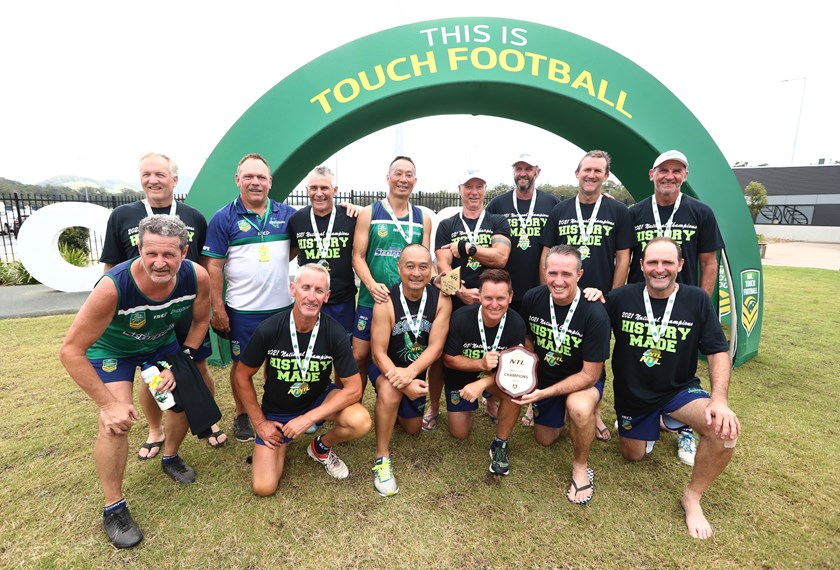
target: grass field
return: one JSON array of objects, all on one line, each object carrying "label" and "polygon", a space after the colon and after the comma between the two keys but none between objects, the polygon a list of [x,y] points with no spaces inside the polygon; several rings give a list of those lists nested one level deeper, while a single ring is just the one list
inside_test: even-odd
[{"label": "grass field", "polygon": [[[595,442],[590,463],[596,473],[596,495],[586,508],[570,504],[563,495],[569,483],[571,451],[567,433],[550,449],[537,446],[528,428],[517,427],[510,442],[511,475],[500,480],[489,476],[487,446],[494,432],[487,417],[479,418],[469,439],[458,443],[446,434],[445,418],[436,432],[411,437],[397,430],[392,446],[400,494],[385,500],[372,488],[373,435],[336,449],[351,469],[349,480],[335,481],[305,455],[308,436],[290,448],[286,471],[276,497],[261,500],[249,493],[250,472],[245,460],[253,444],[230,443],[218,451],[189,436],[181,453],[198,473],[198,483],[180,488],[162,473],[159,461],[139,462],[130,457],[124,487],[133,514],[146,535],[143,544],[126,552],[112,549],[100,528],[102,500],[91,455],[96,432],[96,409],[60,366],[56,353],[72,316],[0,321],[0,335],[4,340],[0,386],[0,568],[754,568],[840,568],[840,423],[840,389],[837,378],[840,344],[840,276],[837,272],[769,267],[765,269],[765,312],[760,355],[734,372],[729,401],[744,426],[733,461],[704,499],[704,508],[716,534],[710,541],[697,541],[687,536],[679,500],[691,470],[676,461],[673,435],[665,434],[649,459],[630,465],[619,456],[617,441]],[[230,433],[232,403],[225,369],[214,369],[226,430]],[[130,434],[130,449],[134,451],[144,440],[145,424],[141,419]],[[603,408],[609,425],[613,420],[611,387]],[[373,409],[370,388],[364,402]]]}]

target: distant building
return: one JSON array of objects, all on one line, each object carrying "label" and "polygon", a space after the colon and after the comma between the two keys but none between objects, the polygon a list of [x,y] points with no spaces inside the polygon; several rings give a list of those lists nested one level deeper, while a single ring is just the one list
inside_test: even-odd
[{"label": "distant building", "polygon": [[732,169],[743,190],[752,180],[763,184],[768,193],[768,204],[755,219],[756,232],[771,237],[803,241],[840,243],[840,165],[829,165],[782,167],[741,167]]}]

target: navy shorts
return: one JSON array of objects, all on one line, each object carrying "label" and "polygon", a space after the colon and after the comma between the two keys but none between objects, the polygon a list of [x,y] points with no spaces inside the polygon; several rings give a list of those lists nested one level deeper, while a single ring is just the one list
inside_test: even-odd
[{"label": "navy shorts", "polygon": [[[426,397],[422,396],[413,400],[403,394],[398,409],[398,417],[407,419],[423,417],[426,404]],[[368,377],[375,390],[377,386],[377,379],[382,373],[372,362],[368,368]]]},{"label": "navy shorts", "polygon": [[351,300],[343,303],[333,304],[327,304],[322,306],[321,312],[331,317],[340,323],[348,334],[352,334],[355,311],[355,301]]},{"label": "navy shorts", "polygon": [[618,407],[615,408],[619,426],[618,430],[621,437],[649,441],[657,441],[660,437],[660,416],[668,429],[676,430],[686,425],[672,418],[669,414],[683,407],[692,401],[703,398],[710,398],[709,393],[698,387],[691,387],[683,390],[678,393],[662,408],[642,415],[632,416],[622,413]]},{"label": "navy shorts", "polygon": [[478,398],[475,402],[470,402],[461,398],[458,390],[449,389],[445,389],[446,397],[446,408],[447,412],[472,412],[478,409]]},{"label": "navy shorts", "polygon": [[373,308],[360,305],[356,308],[355,319],[355,325],[352,330],[352,336],[364,341],[370,342],[371,334],[371,328]]},{"label": "navy shorts", "polygon": [[[565,424],[566,408],[566,395],[547,398],[533,403],[533,415],[534,423],[540,425],[552,428],[563,428]],[[599,399],[603,397],[604,383],[603,379],[599,379],[594,386],[599,391]]]},{"label": "navy shorts", "polygon": [[231,347],[231,357],[233,361],[239,361],[242,350],[246,347],[257,327],[264,321],[275,314],[271,312],[263,312],[255,313],[241,312],[225,307],[229,318],[230,332],[229,336]]},{"label": "navy shorts", "polygon": [[163,347],[154,353],[118,358],[88,359],[102,382],[107,383],[122,381],[132,382],[134,378],[137,367],[142,366],[145,362],[156,363],[160,360],[165,360],[166,356],[174,353],[180,350],[179,346],[177,342],[173,342]]},{"label": "navy shorts", "polygon": [[[330,384],[324,391],[310,406],[298,412],[286,414],[265,414],[266,420],[279,422],[284,424],[316,408],[322,404],[330,392],[338,388],[337,384]],[[259,434],[256,434],[255,441],[256,444],[265,446],[264,441],[260,438]],[[287,444],[295,440],[287,438],[284,436],[282,444]]]}]

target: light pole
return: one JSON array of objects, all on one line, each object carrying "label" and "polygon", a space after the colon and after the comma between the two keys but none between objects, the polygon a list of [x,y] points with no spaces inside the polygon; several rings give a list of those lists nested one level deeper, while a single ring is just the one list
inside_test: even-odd
[{"label": "light pole", "polygon": [[802,111],[804,104],[804,98],[807,81],[807,77],[803,77],[799,78],[795,78],[783,80],[780,82],[784,83],[786,82],[803,81],[800,99],[800,104],[794,139],[792,152],[790,161],[790,165],[793,165],[801,119]]}]

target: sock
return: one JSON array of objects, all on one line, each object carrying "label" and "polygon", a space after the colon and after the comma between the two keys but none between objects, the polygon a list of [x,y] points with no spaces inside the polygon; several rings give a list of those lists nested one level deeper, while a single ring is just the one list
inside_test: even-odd
[{"label": "sock", "polygon": [[321,440],[321,436],[317,436],[314,441],[314,448],[318,454],[325,454],[329,452],[330,448],[322,444]]},{"label": "sock", "polygon": [[170,456],[163,456],[162,459],[162,464],[166,464],[171,463],[174,459],[178,457],[178,453],[174,455]]},{"label": "sock", "polygon": [[687,426],[683,426],[677,430],[679,434],[680,433],[687,433],[693,435],[693,429]]},{"label": "sock", "polygon": [[107,516],[123,508],[126,508],[127,506],[125,498],[123,498],[118,501],[110,505],[105,506],[103,516]]},{"label": "sock", "polygon": [[506,447],[509,440],[505,440],[501,439],[497,436],[495,436],[493,441],[491,444],[492,447]]}]

